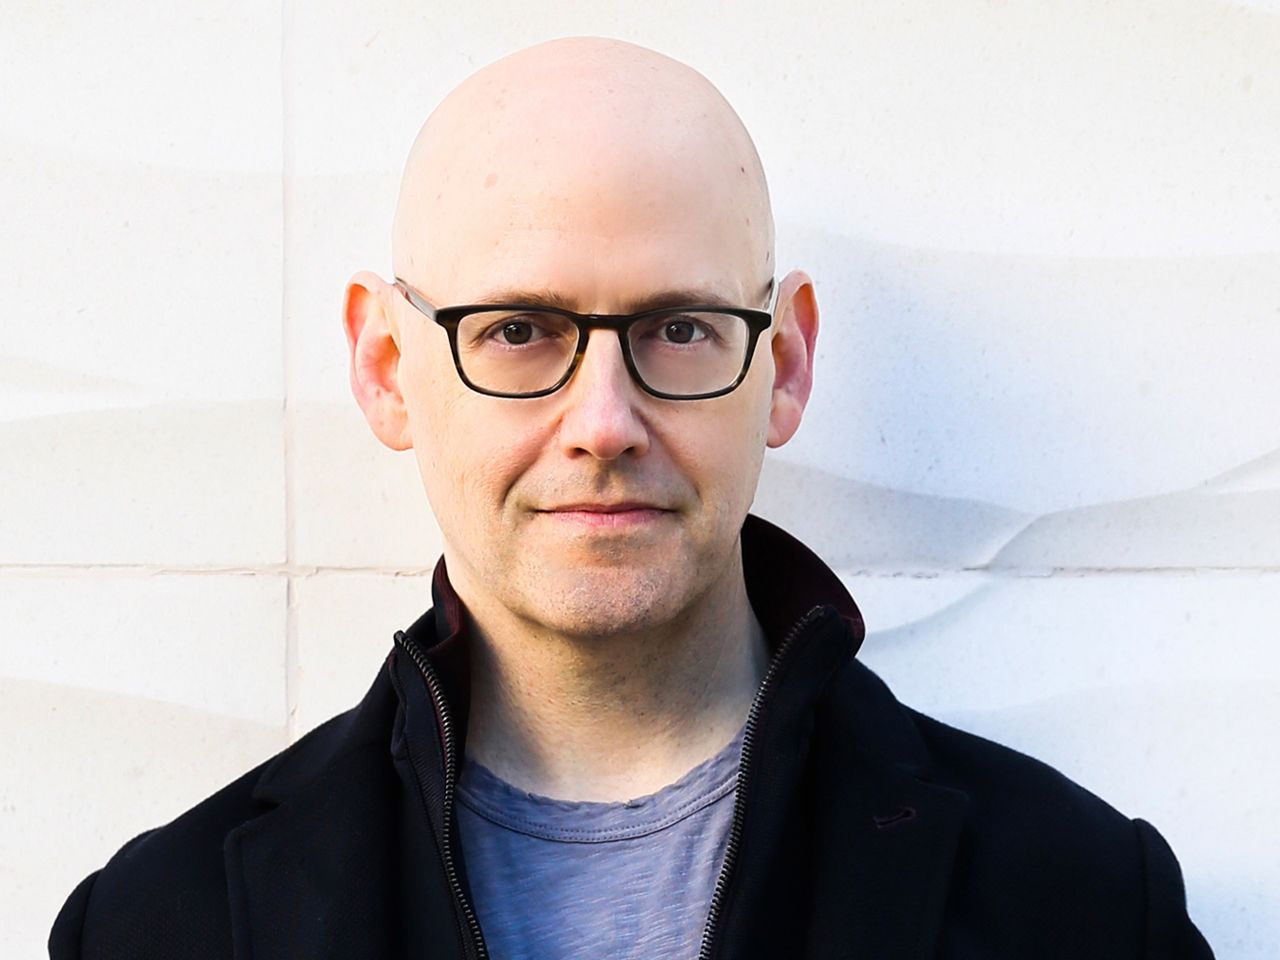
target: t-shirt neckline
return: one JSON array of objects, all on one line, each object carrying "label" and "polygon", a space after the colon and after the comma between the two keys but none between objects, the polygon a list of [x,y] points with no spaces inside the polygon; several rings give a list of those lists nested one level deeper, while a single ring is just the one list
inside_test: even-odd
[{"label": "t-shirt neckline", "polygon": [[719,752],[691,769],[676,781],[650,794],[627,801],[567,801],[530,793],[513,786],[476,761],[465,758],[458,785],[458,799],[468,810],[502,828],[540,839],[565,842],[596,843],[630,839],[651,834],[675,824],[730,794],[736,786],[744,728]]}]

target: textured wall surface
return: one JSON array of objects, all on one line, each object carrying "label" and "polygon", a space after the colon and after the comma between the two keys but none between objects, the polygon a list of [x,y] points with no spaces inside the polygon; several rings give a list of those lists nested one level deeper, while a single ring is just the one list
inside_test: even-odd
[{"label": "textured wall surface", "polygon": [[461,9],[404,2],[177,3],[122,14],[114,5],[18,3],[0,32],[0,276],[7,291],[0,356],[0,955],[35,958],[65,893],[136,832],[165,821],[362,695],[397,629],[426,607],[439,541],[410,457],[379,448],[349,395],[338,306],[354,269],[389,270],[389,230],[400,166],[421,119],[444,92],[477,66],[537,39],[588,32],[634,39],[694,64],[720,86],[754,132],[769,175],[779,224],[779,264],[812,272],[823,313],[815,394],[799,436],[767,460],[756,509],[806,539],[845,576],[870,625],[862,656],[909,704],[1040,757],[1165,834],[1185,868],[1191,912],[1223,958],[1271,958],[1280,939],[1280,749],[1280,102],[1280,4],[1198,0],[1109,3],[897,2],[563,4],[553,13],[507,0]]}]

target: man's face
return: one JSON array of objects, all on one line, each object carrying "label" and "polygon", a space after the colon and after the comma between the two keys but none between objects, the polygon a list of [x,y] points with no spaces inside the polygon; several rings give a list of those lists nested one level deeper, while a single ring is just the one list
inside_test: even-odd
[{"label": "man's face", "polygon": [[[584,358],[569,382],[550,397],[500,399],[473,392],[458,378],[445,331],[393,294],[383,298],[399,352],[396,382],[424,486],[444,536],[451,582],[479,620],[496,611],[562,635],[617,635],[672,621],[736,570],[738,531],[751,503],[770,426],[774,373],[771,328],[762,335],[747,377],[734,392],[711,400],[677,401],[652,398],[630,379],[615,332],[593,330]],[[722,121],[697,122],[696,103],[673,124],[671,104],[635,89],[616,98],[603,87],[577,109],[564,110],[565,89],[515,93],[499,79],[438,112],[428,146],[416,145],[396,216],[396,272],[437,306],[553,295],[579,313],[630,313],[674,289],[754,308],[764,307],[771,271],[771,247],[752,170],[736,155]],[[503,97],[523,98],[519,115],[541,117],[537,125],[513,121]],[[566,85],[580,94],[583,80]]]},{"label": "man's face", "polygon": [[[649,397],[629,377],[616,333],[594,330],[581,364],[568,384],[552,396],[533,399],[496,399],[468,390],[455,371],[444,331],[401,303],[401,381],[421,476],[446,541],[446,560],[463,596],[481,593],[522,617],[560,632],[609,633],[666,618],[683,609],[723,571],[754,490],[765,444],[772,366],[768,349],[758,351],[746,382],[731,394],[710,400],[674,401]],[[668,290],[706,291],[743,305],[759,306],[768,278],[744,261],[740,227],[710,208],[691,183],[623,181],[623,170],[573,197],[519,182],[493,183],[490,198],[453,220],[446,269],[424,270],[421,289],[438,304],[478,302],[502,290],[553,292],[581,313],[623,313]],[[591,512],[621,503],[649,507],[612,514]]]}]

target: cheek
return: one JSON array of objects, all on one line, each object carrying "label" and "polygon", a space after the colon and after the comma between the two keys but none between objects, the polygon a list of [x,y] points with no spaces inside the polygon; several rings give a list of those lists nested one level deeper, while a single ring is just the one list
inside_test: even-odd
[{"label": "cheek", "polygon": [[752,401],[752,406],[756,416],[760,419],[767,420],[772,398],[772,390],[775,377],[775,364],[772,349],[772,341],[767,336],[768,330],[759,340],[747,377],[739,389],[747,391]]},{"label": "cheek", "polygon": [[769,342],[762,337],[747,375],[741,385],[726,398],[730,403],[730,408],[724,412],[722,433],[725,445],[732,447],[734,459],[740,464],[759,460],[762,456],[768,433],[772,402],[772,388],[774,376],[773,358],[769,350]]},{"label": "cheek", "polygon": [[723,513],[726,521],[747,510],[754,496],[768,431],[769,395],[748,378],[734,393],[707,403],[715,405],[705,410],[689,409],[689,416],[671,420],[663,432],[663,441],[680,471],[695,484],[703,506],[718,514]]},{"label": "cheek", "polygon": [[399,386],[404,398],[414,453],[426,494],[442,529],[448,537],[449,528],[459,521],[468,500],[458,492],[465,489],[472,472],[469,466],[483,452],[472,449],[483,441],[485,431],[469,429],[466,388],[458,379],[446,342],[435,343],[428,337],[423,340],[406,341],[398,370]]},{"label": "cheek", "polygon": [[405,384],[413,442],[423,484],[442,530],[489,526],[511,504],[510,491],[545,445],[529,428],[528,419],[506,402],[476,394],[460,383],[450,359],[445,367],[427,362],[414,388]]},{"label": "cheek", "polygon": [[442,529],[464,523],[473,527],[494,522],[495,516],[513,505],[512,489],[548,449],[550,417],[538,401],[501,399],[484,396],[468,389],[458,375],[443,331],[433,331],[406,342],[400,366],[400,386],[405,399],[412,440],[424,486]]},{"label": "cheek", "polygon": [[733,432],[734,449],[732,453],[739,473],[746,505],[750,504],[754,497],[768,437],[772,402],[773,366],[772,358],[767,351],[755,358],[747,378],[732,397],[741,392],[741,407],[735,412],[738,429]]}]

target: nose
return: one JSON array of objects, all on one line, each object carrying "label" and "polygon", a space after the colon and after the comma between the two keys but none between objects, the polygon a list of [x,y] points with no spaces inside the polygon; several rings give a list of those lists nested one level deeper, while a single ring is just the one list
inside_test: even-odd
[{"label": "nose", "polygon": [[611,461],[629,453],[638,457],[647,452],[649,441],[648,429],[637,408],[644,394],[632,380],[624,359],[619,335],[613,331],[597,329],[589,332],[587,348],[571,379],[560,392],[564,410],[559,426],[558,441],[565,453],[571,456],[587,455],[603,461]]}]

